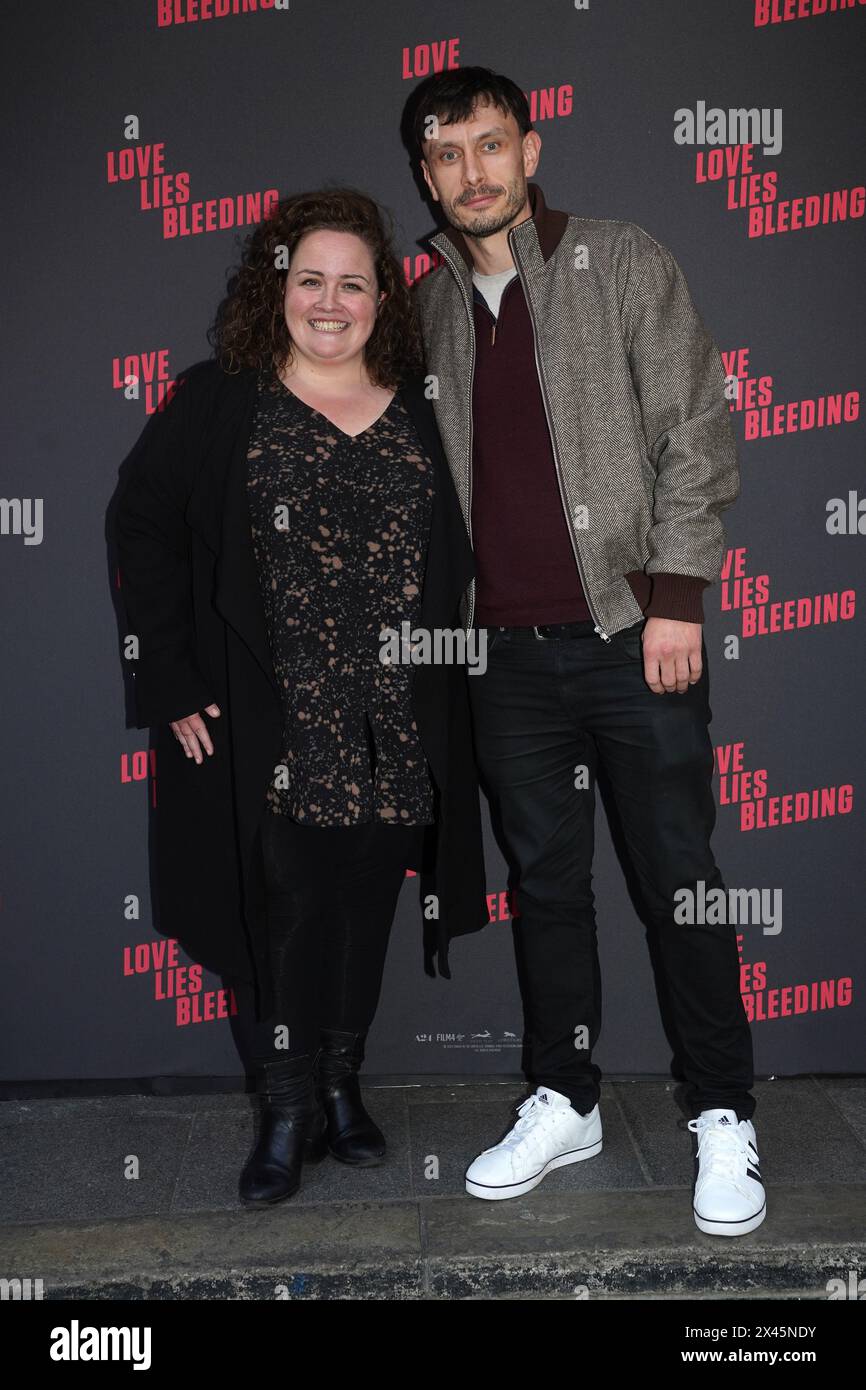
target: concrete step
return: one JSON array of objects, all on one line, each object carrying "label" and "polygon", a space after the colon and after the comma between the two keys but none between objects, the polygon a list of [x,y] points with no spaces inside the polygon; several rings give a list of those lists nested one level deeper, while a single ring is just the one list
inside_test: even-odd
[{"label": "concrete step", "polygon": [[767,1220],[754,1234],[733,1239],[705,1236],[693,1225],[690,1194],[680,1188],[544,1194],[542,1187],[522,1198],[494,1204],[450,1196],[425,1200],[295,1206],[289,1201],[267,1211],[217,1212],[88,1222],[16,1224],[0,1230],[0,1266],[7,1276],[42,1278],[45,1299],[463,1299],[523,1297],[577,1299],[633,1297],[828,1298],[835,1279],[848,1288],[866,1273],[866,1184],[775,1187],[769,1194]]}]

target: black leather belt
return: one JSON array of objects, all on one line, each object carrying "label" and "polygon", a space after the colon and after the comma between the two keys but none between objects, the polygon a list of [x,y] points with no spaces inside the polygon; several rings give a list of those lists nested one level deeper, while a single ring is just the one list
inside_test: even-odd
[{"label": "black leather belt", "polygon": [[565,639],[581,637],[594,633],[595,626],[591,619],[566,623],[548,624],[523,627],[519,626],[503,627],[498,630],[524,635],[531,635],[540,640]]}]

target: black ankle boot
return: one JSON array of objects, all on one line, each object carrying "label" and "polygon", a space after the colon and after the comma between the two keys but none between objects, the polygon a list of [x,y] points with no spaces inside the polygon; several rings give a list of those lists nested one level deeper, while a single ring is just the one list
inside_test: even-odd
[{"label": "black ankle boot", "polygon": [[309,1054],[262,1064],[257,1070],[256,1088],[262,1099],[259,1135],[253,1151],[243,1169],[239,1185],[239,1197],[245,1205],[264,1207],[292,1196],[300,1186],[302,1162],[318,1162],[327,1153],[327,1132],[325,1116],[316,1098],[314,1076],[315,1060]]},{"label": "black ankle boot", "polygon": [[365,1034],[323,1028],[319,1031],[321,1044],[317,1064],[317,1093],[327,1118],[327,1143],[331,1154],[342,1162],[362,1166],[371,1166],[381,1162],[386,1148],[384,1136],[365,1109],[361,1098],[358,1074],[364,1055]]}]

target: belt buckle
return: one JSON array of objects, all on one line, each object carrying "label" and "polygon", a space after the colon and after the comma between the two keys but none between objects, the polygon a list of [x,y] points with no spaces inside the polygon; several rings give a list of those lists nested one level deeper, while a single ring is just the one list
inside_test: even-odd
[{"label": "belt buckle", "polygon": [[539,631],[539,627],[533,624],[533,631],[536,639],[541,640],[551,640],[546,637]]}]

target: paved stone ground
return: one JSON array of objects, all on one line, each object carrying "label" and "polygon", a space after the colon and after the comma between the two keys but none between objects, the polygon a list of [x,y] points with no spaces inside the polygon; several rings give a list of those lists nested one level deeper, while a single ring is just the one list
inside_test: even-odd
[{"label": "paved stone ground", "polygon": [[[593,1159],[557,1171],[524,1198],[490,1204],[466,1195],[462,1175],[474,1155],[503,1136],[527,1087],[517,1082],[365,1085],[365,1100],[390,1144],[383,1166],[355,1170],[330,1159],[306,1169],[299,1194],[269,1211],[248,1211],[236,1201],[237,1179],[254,1135],[254,1100],[244,1093],[16,1100],[0,1103],[0,1278],[42,1278],[45,1298],[297,1298],[424,1299],[688,1297],[827,1298],[828,1279],[866,1278],[866,1078],[798,1078],[757,1083],[755,1123],[768,1198],[768,1218],[754,1234],[732,1240],[698,1232],[691,1213],[694,1142],[678,1104],[678,1087],[663,1080],[606,1080],[603,1085],[604,1150]],[[138,1160],[140,1177],[124,1177],[130,1154]]]}]

